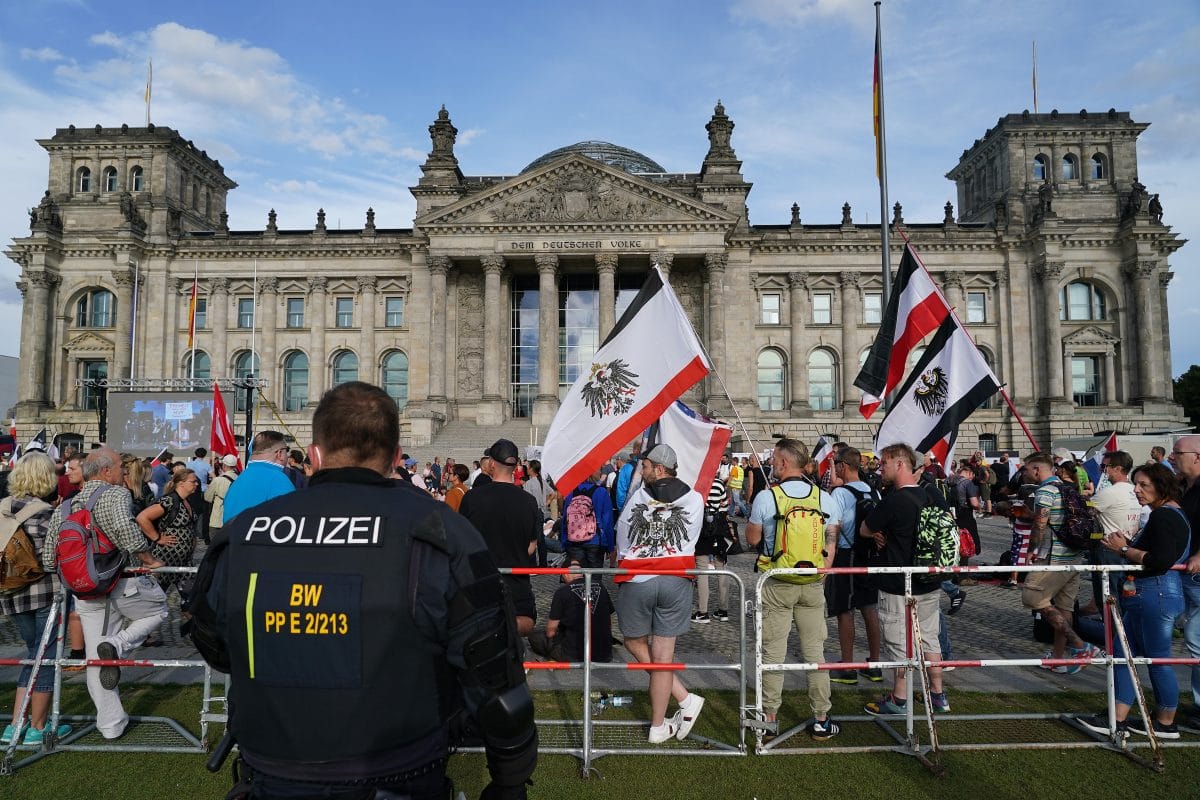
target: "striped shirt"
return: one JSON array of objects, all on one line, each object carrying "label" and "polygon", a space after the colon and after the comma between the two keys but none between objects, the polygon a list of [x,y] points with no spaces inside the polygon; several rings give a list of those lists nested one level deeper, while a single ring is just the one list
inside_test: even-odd
[{"label": "striped shirt", "polygon": [[730,498],[728,490],[718,475],[714,480],[709,490],[705,506],[707,511],[711,514],[714,514],[728,511],[730,507]]}]

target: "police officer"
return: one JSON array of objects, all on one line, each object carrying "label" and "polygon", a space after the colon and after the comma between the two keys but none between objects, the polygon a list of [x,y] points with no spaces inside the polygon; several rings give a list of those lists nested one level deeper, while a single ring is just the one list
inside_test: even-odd
[{"label": "police officer", "polygon": [[[313,414],[313,443],[308,450],[315,472],[306,490],[278,497],[247,511],[225,527],[205,558],[212,582],[205,597],[231,675],[230,730],[238,744],[250,798],[449,798],[452,791],[444,771],[463,710],[484,741],[491,780],[482,798],[523,798],[538,755],[531,695],[525,681],[512,607],[480,534],[460,516],[426,495],[397,489],[387,477],[400,458],[398,406],[382,389],[362,382],[341,384],[325,394]],[[210,649],[200,648],[210,663],[220,666]]]}]

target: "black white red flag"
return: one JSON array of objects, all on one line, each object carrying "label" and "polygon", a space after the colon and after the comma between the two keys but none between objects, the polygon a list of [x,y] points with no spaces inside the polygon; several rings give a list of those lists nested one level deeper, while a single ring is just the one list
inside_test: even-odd
[{"label": "black white red flag", "polygon": [[817,465],[819,476],[823,478],[832,466],[834,455],[833,440],[825,436],[821,436],[813,452],[812,456],[814,461]]},{"label": "black white red flag", "polygon": [[886,310],[879,332],[854,383],[863,393],[859,411],[867,420],[883,402],[892,395],[903,379],[908,357],[921,340],[935,330],[950,313],[950,307],[910,244],[906,244],[899,270],[893,283]]},{"label": "black white red flag", "polygon": [[568,392],[552,422],[542,452],[543,471],[555,480],[557,490],[564,496],[660,417],[679,396],[709,373],[710,366],[699,341],[676,296],[655,265],[644,285],[593,357],[590,369],[582,373]]},{"label": "black white red flag", "polygon": [[999,389],[1000,384],[977,347],[954,315],[947,315],[898,394],[898,398],[883,421],[875,441],[876,451],[891,444],[906,443],[920,453],[933,452],[941,460],[953,446],[958,426]]}]

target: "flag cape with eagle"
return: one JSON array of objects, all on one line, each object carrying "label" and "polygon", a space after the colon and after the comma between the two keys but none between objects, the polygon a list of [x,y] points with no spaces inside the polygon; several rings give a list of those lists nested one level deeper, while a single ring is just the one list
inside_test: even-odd
[{"label": "flag cape with eagle", "polygon": [[653,266],[644,285],[591,359],[591,368],[583,371],[567,393],[549,428],[542,453],[543,472],[554,480],[558,491],[564,496],[654,422],[683,393],[709,373],[710,365],[681,305],[657,266]]},{"label": "flag cape with eagle", "polygon": [[961,423],[1001,387],[978,348],[953,314],[948,313],[898,394],[898,399],[881,424],[875,443],[876,452],[891,444],[906,443],[919,452],[933,452],[942,460],[945,456],[945,451],[938,455],[938,447],[952,448],[956,430]]}]

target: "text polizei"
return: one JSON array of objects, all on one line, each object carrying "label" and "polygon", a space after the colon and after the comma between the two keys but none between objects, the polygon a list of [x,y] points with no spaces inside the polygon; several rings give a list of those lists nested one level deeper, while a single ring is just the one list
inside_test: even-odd
[{"label": "text polizei", "polygon": [[253,519],[245,536],[245,543],[262,544],[268,543],[283,545],[379,545],[384,524],[383,516],[340,516],[300,517],[285,516],[275,517],[260,516]]}]

